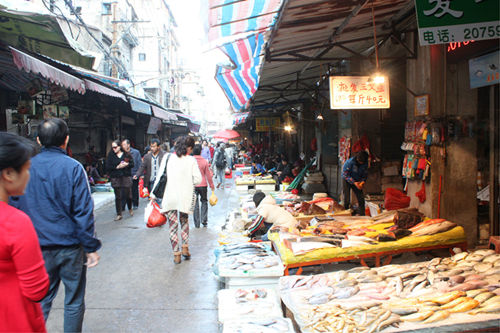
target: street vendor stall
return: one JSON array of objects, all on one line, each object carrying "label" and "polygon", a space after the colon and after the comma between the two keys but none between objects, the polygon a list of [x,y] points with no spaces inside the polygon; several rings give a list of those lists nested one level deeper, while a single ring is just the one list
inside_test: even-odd
[{"label": "street vendor stall", "polygon": [[264,176],[248,175],[244,175],[236,178],[235,182],[236,186],[236,190],[240,192],[248,192],[248,190],[253,189],[260,190],[267,193],[275,190],[276,185],[276,181],[272,177],[271,175]]},{"label": "street vendor stall", "polygon": [[285,266],[285,275],[288,275],[291,268],[298,268],[297,274],[301,274],[303,267],[352,260],[360,260],[361,264],[366,266],[366,259],[373,258],[376,266],[390,264],[393,255],[408,252],[416,252],[447,248],[451,249],[457,247],[465,250],[467,245],[464,229],[451,222],[443,220],[425,220],[409,229],[402,229],[408,232],[403,234],[397,230],[393,232],[395,224],[389,215],[384,215],[379,220],[369,217],[330,216],[328,220],[315,218],[314,226],[309,226],[297,233],[277,232],[271,232],[268,236]]},{"label": "street vendor stall", "polygon": [[287,276],[280,278],[279,287],[281,299],[303,333],[328,332],[373,332],[377,331],[390,332],[398,331],[425,332],[451,332],[477,330],[497,331],[500,326],[500,256],[491,250],[479,250],[471,253],[461,252],[447,258],[435,258],[429,261],[400,265],[393,265],[375,268],[357,267],[346,271],[342,270],[330,273],[308,276]]}]

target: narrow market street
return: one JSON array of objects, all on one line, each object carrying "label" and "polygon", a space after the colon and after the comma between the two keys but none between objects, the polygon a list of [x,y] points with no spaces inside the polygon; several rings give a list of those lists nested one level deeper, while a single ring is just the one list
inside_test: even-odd
[{"label": "narrow market street", "polygon": [[[113,221],[115,214],[113,204],[109,204],[95,212],[97,233],[103,244],[102,248],[99,252],[101,260],[98,266],[87,271],[86,310],[83,331],[89,332],[218,332],[216,294],[217,296],[218,283],[212,274],[213,250],[217,245],[217,234],[225,219],[226,213],[238,205],[238,198],[233,183],[226,182],[226,190],[215,190],[219,200],[217,205],[209,208],[208,228],[195,229],[190,216],[190,248],[192,256],[191,261],[184,261],[179,265],[174,265],[167,227],[148,229],[143,221],[143,214],[146,201],[142,199],[139,210],[131,217],[126,213],[120,222]],[[52,332],[62,332],[63,318],[63,287],[61,286],[47,323],[47,331]]]}]

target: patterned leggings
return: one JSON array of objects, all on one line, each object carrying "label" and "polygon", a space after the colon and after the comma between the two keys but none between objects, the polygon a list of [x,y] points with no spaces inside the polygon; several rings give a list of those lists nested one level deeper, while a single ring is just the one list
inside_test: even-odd
[{"label": "patterned leggings", "polygon": [[[170,232],[170,239],[173,251],[176,252],[180,252],[179,240],[178,235],[178,228],[179,224],[178,221],[180,216],[181,230],[181,235],[182,243],[186,245],[188,244],[189,234],[188,214],[180,212],[176,210],[172,210],[167,212],[166,216],[169,224]],[[179,212],[179,217],[177,216]]]}]

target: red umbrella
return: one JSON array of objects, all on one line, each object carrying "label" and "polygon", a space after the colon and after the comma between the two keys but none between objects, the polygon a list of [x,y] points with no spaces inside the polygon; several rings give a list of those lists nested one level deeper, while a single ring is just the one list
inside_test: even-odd
[{"label": "red umbrella", "polygon": [[223,130],[219,131],[212,136],[214,138],[226,140],[228,140],[240,137],[240,134],[237,132],[233,130]]}]

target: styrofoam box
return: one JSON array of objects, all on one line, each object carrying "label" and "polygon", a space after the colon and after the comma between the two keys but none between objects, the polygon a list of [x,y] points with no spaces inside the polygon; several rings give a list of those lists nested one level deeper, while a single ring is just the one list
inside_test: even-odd
[{"label": "styrofoam box", "polygon": [[[223,333],[257,333],[262,332],[258,328],[254,329],[250,326],[244,326],[250,321],[238,320],[229,320],[224,323],[223,328]],[[292,321],[288,318],[280,318],[280,320],[285,320],[288,325],[288,330],[276,331],[278,333],[295,333]]]},{"label": "styrofoam box", "polygon": [[237,303],[235,296],[237,289],[229,289],[219,290],[217,294],[218,302],[218,318],[220,323],[224,323],[226,320],[237,319],[241,320],[246,319],[257,319],[277,317],[283,317],[280,301],[275,290],[261,287],[254,288],[250,287],[245,288],[238,288],[248,291],[249,293],[254,289],[264,289],[267,293],[266,297],[256,299],[241,303]]},{"label": "styrofoam box", "polygon": [[242,278],[251,277],[278,277],[283,276],[284,272],[284,267],[279,257],[280,256],[276,256],[279,262],[277,265],[266,268],[257,269],[257,268],[252,269],[248,270],[229,269],[224,267],[219,266],[219,276],[224,277],[244,277]]},{"label": "styrofoam box", "polygon": [[275,184],[256,184],[255,187],[256,190],[260,190],[264,192],[270,192],[275,191]]},{"label": "styrofoam box", "polygon": [[226,277],[222,279],[224,279],[225,287],[227,289],[250,288],[262,288],[277,289],[279,280],[279,277]]}]

